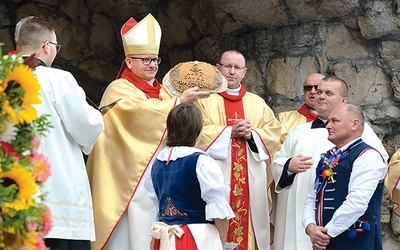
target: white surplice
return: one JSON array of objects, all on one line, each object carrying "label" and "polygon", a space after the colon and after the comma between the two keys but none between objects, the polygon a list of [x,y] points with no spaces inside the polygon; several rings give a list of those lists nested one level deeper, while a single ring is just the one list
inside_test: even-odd
[{"label": "white surplice", "polygon": [[84,91],[78,84],[72,74],[63,70],[41,66],[37,66],[35,73],[41,85],[41,94],[42,104],[36,106],[40,115],[49,115],[47,119],[52,126],[41,143],[40,151],[48,158],[51,165],[51,177],[43,184],[42,192],[47,194],[44,202],[49,206],[52,216],[53,226],[46,238],[70,239],[75,240],[95,240],[94,223],[91,194],[87,172],[82,152],[89,154],[98,136],[104,129],[102,114],[87,103]]}]

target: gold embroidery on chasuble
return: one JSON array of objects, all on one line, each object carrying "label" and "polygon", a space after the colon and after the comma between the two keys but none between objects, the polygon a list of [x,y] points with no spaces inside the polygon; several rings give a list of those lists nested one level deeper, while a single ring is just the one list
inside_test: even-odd
[{"label": "gold embroidery on chasuble", "polygon": [[[242,138],[232,138],[231,163],[231,178],[230,183],[231,187],[230,204],[235,214],[235,218],[231,219],[230,222],[228,234],[228,241],[237,243],[240,245],[236,249],[243,250],[247,250],[248,246],[249,216],[249,191],[247,158],[246,141]],[[232,125],[237,119],[241,119],[241,118],[236,111],[233,116],[228,120],[228,124]]]}]

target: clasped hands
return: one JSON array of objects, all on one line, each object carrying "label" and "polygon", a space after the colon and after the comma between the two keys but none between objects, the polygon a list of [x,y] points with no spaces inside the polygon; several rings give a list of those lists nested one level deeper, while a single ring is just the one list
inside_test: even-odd
[{"label": "clasped hands", "polygon": [[310,223],[312,224],[308,224],[306,228],[306,232],[309,236],[312,243],[313,250],[321,250],[326,249],[326,247],[329,243],[331,238],[327,233],[327,228],[320,226],[314,225],[316,224]]},{"label": "clasped hands", "polygon": [[251,126],[250,121],[243,119],[237,119],[232,127],[231,138],[237,138],[242,137],[246,140],[252,139],[251,138]]}]

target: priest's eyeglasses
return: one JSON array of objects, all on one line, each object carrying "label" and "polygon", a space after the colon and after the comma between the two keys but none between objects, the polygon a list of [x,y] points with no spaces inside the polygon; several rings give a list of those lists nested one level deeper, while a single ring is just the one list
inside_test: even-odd
[{"label": "priest's eyeglasses", "polygon": [[59,52],[61,48],[61,44],[53,43],[55,42],[48,41],[49,43],[55,45],[57,53],[58,52]]},{"label": "priest's eyeglasses", "polygon": [[316,91],[318,86],[319,85],[304,85],[303,88],[304,91],[310,91],[314,88]]},{"label": "priest's eyeglasses", "polygon": [[143,58],[128,56],[129,58],[134,59],[141,60],[144,65],[147,66],[151,64],[153,61],[155,65],[159,65],[161,62],[161,58]]},{"label": "priest's eyeglasses", "polygon": [[229,70],[234,69],[235,71],[239,71],[244,69],[247,67],[239,67],[241,66],[227,64],[217,63],[218,65],[222,66],[225,70]]}]

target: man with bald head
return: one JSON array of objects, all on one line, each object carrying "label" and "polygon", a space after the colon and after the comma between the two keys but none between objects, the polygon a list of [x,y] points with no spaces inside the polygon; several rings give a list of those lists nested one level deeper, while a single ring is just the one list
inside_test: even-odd
[{"label": "man with bald head", "polygon": [[328,139],[336,146],[322,155],[316,169],[316,176],[314,187],[308,196],[304,210],[303,225],[310,238],[314,250],[325,249],[339,250],[344,249],[360,249],[382,250],[382,245],[380,215],[384,184],[383,183],[387,170],[386,162],[378,151],[364,142],[361,137],[364,129],[364,115],[359,107],[349,104],[341,104],[330,113],[326,128],[328,132]]},{"label": "man with bald head", "polygon": [[324,77],[324,75],[318,73],[314,73],[307,76],[303,84],[304,101],[305,103],[297,110],[286,111],[279,113],[278,118],[282,125],[281,132],[281,144],[284,141],[289,131],[294,127],[301,124],[315,120],[317,117],[317,113],[315,110],[315,101],[317,97],[317,87],[319,83]]},{"label": "man with bald head", "polygon": [[[328,141],[328,132],[325,127],[328,118],[333,109],[343,103],[347,103],[348,87],[345,81],[334,76],[327,76],[321,80],[317,88],[317,96],[315,107],[319,117],[312,122],[295,126],[288,134],[281,148],[274,156],[271,166],[271,170],[275,183],[275,190],[277,193],[275,225],[275,229],[273,249],[277,250],[286,249],[311,249],[312,245],[302,226],[302,221],[303,209],[307,196],[313,188],[315,176],[315,169],[320,158],[320,154],[333,147],[332,142]],[[365,123],[365,128],[362,136],[364,141],[378,150],[383,155],[385,160],[388,160],[388,155],[380,140],[369,125]]]}]

